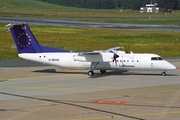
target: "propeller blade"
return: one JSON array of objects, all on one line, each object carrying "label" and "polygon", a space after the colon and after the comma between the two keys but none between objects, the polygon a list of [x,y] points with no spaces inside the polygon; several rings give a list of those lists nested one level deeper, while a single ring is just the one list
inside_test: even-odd
[{"label": "propeller blade", "polygon": [[113,60],[114,63],[114,60],[117,67],[117,62],[116,58],[118,58],[120,56],[114,53]]}]

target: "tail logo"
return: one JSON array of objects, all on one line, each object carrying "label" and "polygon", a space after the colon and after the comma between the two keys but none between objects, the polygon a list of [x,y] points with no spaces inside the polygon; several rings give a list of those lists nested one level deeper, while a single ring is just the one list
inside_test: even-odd
[{"label": "tail logo", "polygon": [[[20,33],[17,37],[17,42],[20,49],[27,48],[28,48],[28,47],[31,43],[31,37],[27,35],[29,34],[24,32],[22,33]],[[26,27],[21,27],[24,29],[26,29]]]}]

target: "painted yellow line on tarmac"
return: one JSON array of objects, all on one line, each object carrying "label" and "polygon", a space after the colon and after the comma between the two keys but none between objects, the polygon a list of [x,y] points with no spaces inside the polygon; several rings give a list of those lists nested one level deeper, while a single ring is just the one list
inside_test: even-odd
[{"label": "painted yellow line on tarmac", "polygon": [[[179,114],[180,112],[180,111],[176,111],[172,112],[168,112],[160,113],[156,113],[142,114],[132,115],[128,115],[126,116],[135,117],[147,116],[151,116],[162,115],[175,114]],[[111,118],[112,120],[112,116],[108,116],[106,117],[100,117],[88,118],[84,118],[70,119],[65,119],[68,120],[94,120],[97,119],[95,120],[100,119],[107,119]],[[122,118],[125,116],[113,116],[113,118]]]},{"label": "painted yellow line on tarmac", "polygon": [[63,76],[76,75],[82,75],[80,74],[61,74],[63,75],[58,75],[50,76],[46,76],[32,77],[21,78],[7,79],[0,79],[0,81],[9,81],[16,80],[29,79],[36,78],[40,78],[53,77]]}]

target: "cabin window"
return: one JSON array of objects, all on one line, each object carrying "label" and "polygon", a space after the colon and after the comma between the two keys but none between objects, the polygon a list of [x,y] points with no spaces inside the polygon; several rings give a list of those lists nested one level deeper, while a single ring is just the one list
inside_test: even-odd
[{"label": "cabin window", "polygon": [[126,61],[129,62],[129,60]]},{"label": "cabin window", "polygon": [[134,60],[131,61],[134,62]]},{"label": "cabin window", "polygon": [[155,61],[159,60],[163,60],[163,58],[159,57],[152,57],[151,60],[157,60]]},{"label": "cabin window", "polygon": [[122,60],[119,61],[122,62]]}]

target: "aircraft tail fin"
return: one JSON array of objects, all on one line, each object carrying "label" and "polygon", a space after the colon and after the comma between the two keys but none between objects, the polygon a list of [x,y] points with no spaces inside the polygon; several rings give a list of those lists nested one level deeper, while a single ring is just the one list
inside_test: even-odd
[{"label": "aircraft tail fin", "polygon": [[25,23],[21,24],[17,24],[13,25],[14,26],[10,28],[10,30],[14,39],[14,43],[15,42],[19,53],[41,53],[42,51],[41,47],[40,46],[36,40],[34,36],[30,30],[27,24]]},{"label": "aircraft tail fin", "polygon": [[51,52],[70,52],[70,51],[54,48],[43,46],[39,45],[39,44],[29,28],[27,23],[22,23],[24,24],[14,24],[10,29],[11,32],[14,39],[14,41],[17,47],[19,53],[34,53]]}]

